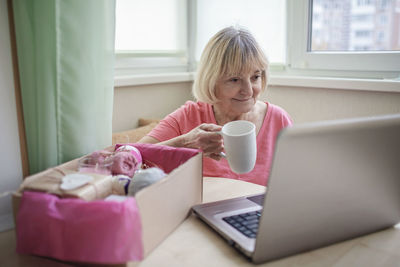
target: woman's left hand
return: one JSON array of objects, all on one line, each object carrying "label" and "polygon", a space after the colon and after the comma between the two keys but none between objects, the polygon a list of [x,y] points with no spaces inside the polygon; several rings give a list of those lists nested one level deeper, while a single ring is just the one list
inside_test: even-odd
[{"label": "woman's left hand", "polygon": [[212,158],[216,160],[222,159],[220,154],[223,150],[223,143],[222,136],[218,133],[222,128],[221,126],[214,124],[205,124],[205,123],[198,126],[182,136],[184,138],[183,145],[184,147],[197,148],[203,151],[204,156]]}]

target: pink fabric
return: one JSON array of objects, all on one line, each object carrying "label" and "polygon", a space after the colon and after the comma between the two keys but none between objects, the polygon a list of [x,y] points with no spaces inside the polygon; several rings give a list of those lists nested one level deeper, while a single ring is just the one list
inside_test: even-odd
[{"label": "pink fabric", "polygon": [[54,258],[65,261],[116,264],[131,261],[138,261],[143,259],[143,249],[139,211],[134,198],[129,198],[125,202],[106,201],[102,200],[88,202],[83,200],[70,198],[60,199],[54,195],[36,192],[24,192],[20,204],[17,220],[17,252]]},{"label": "pink fabric", "polygon": [[[282,128],[292,125],[292,121],[288,113],[278,106],[265,102],[268,106],[267,112],[262,127],[257,136],[257,159],[255,167],[251,172],[239,175],[231,171],[227,160],[223,158],[219,161],[206,157],[203,158],[203,176],[222,177],[237,179],[246,181],[266,186],[268,179],[273,156],[276,138]],[[211,105],[205,103],[188,101],[183,106],[172,113],[162,120],[148,135],[160,141],[164,141],[188,132],[202,123],[211,123],[216,124],[216,120]]]},{"label": "pink fabric", "polygon": [[196,149],[182,148],[178,148],[172,147],[153,144],[148,144],[136,143],[134,144],[116,144],[115,149],[116,151],[120,146],[127,145],[131,145],[136,147],[140,152],[142,156],[144,162],[151,161],[155,165],[161,168],[167,174],[200,152]]}]

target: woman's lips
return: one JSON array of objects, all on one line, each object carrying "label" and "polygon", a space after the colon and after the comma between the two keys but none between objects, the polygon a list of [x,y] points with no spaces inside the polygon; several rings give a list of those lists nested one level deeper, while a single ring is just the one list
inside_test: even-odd
[{"label": "woman's lips", "polygon": [[245,102],[251,100],[251,98],[245,99],[237,99],[233,98],[233,100],[241,102]]}]

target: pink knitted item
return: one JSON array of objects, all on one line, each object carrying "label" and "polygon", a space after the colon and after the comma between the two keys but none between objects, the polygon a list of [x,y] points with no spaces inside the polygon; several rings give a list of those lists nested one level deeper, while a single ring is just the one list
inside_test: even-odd
[{"label": "pink knitted item", "polygon": [[140,151],[135,147],[131,145],[123,145],[119,147],[114,151],[117,152],[127,151],[131,153],[135,158],[137,163],[140,164],[142,163],[142,157]]},{"label": "pink knitted item", "polygon": [[140,165],[137,161],[135,156],[131,153],[127,151],[121,151],[123,152],[118,152],[114,154],[112,169],[112,171],[111,169],[113,175],[120,175],[120,174],[132,177],[137,169],[141,166]]}]

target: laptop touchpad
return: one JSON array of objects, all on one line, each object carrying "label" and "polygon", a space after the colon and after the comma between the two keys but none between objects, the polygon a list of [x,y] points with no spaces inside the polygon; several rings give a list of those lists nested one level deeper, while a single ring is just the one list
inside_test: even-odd
[{"label": "laptop touchpad", "polygon": [[265,194],[261,194],[259,195],[254,196],[250,197],[247,197],[247,199],[261,206],[263,206],[264,202]]}]

